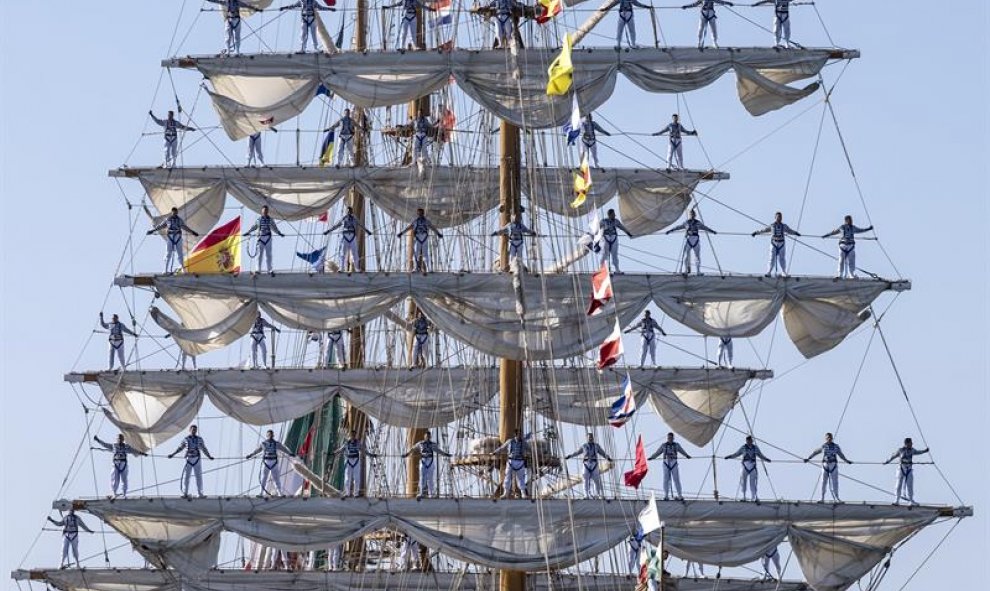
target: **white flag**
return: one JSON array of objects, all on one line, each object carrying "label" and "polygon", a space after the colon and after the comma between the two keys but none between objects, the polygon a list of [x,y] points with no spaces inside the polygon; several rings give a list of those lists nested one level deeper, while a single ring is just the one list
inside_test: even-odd
[{"label": "white flag", "polygon": [[655,493],[651,492],[650,498],[646,507],[640,513],[638,517],[639,524],[644,535],[648,534],[661,528],[661,524],[660,517],[655,497]]}]

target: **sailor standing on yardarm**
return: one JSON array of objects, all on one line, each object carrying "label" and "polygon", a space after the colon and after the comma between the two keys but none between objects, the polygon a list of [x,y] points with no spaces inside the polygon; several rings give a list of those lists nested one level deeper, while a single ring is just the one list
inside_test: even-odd
[{"label": "sailor standing on yardarm", "polygon": [[250,236],[256,229],[258,232],[256,244],[257,254],[257,258],[255,272],[260,272],[263,264],[267,259],[267,269],[270,274],[274,274],[273,270],[272,253],[273,233],[283,237],[284,235],[277,226],[274,220],[269,214],[269,210],[268,206],[263,206],[261,210],[261,215],[252,227],[245,232],[242,236]]},{"label": "sailor standing on yardarm", "polygon": [[708,227],[699,220],[697,218],[695,210],[691,209],[689,213],[689,217],[685,222],[666,231],[667,235],[680,230],[685,230],[685,240],[682,253],[682,272],[685,276],[690,273],[692,254],[695,262],[695,270],[697,275],[702,275],[701,271],[700,242],[700,232],[704,231],[714,235],[716,231]]},{"label": "sailor standing on yardarm", "polygon": [[827,238],[836,235],[841,235],[839,243],[839,258],[837,278],[856,278],[856,254],[855,250],[856,244],[855,235],[874,230],[872,225],[866,228],[859,228],[853,224],[853,219],[851,215],[846,215],[843,224],[834,230],[821,236]]},{"label": "sailor standing on yardarm", "polygon": [[280,7],[280,11],[296,8],[300,8],[302,29],[301,30],[301,47],[300,52],[305,54],[307,45],[307,38],[311,39],[314,51],[320,51],[318,40],[316,23],[317,11],[334,11],[337,9],[327,6],[320,5],[317,0],[302,0],[292,4]]},{"label": "sailor standing on yardarm", "polygon": [[177,159],[178,143],[178,131],[195,131],[195,128],[184,125],[175,120],[174,116],[174,112],[170,110],[164,120],[157,118],[151,110],[148,113],[155,123],[164,128],[164,167],[169,168],[174,167]]},{"label": "sailor standing on yardarm", "polygon": [[823,469],[821,491],[821,502],[824,502],[826,490],[826,486],[829,486],[832,497],[835,502],[842,502],[839,497],[838,466],[838,459],[841,459],[848,464],[854,463],[845,457],[839,445],[834,443],[832,433],[826,433],[825,442],[822,446],[813,451],[804,461],[806,463],[821,453],[823,455],[822,466]]},{"label": "sailor standing on yardarm", "polygon": [[649,353],[652,365],[656,367],[656,344],[655,331],[659,331],[662,336],[668,336],[659,324],[653,319],[649,310],[646,310],[642,319],[625,331],[626,334],[640,330],[642,340],[640,369],[644,368],[647,353]]},{"label": "sailor standing on yardarm", "polygon": [[733,341],[731,336],[720,336],[717,348],[717,366],[722,367],[733,368]]},{"label": "sailor standing on yardarm", "polygon": [[689,130],[679,123],[679,114],[673,114],[671,123],[659,131],[652,134],[654,136],[658,136],[669,135],[669,142],[667,155],[668,169],[669,172],[672,168],[680,170],[684,168],[683,161],[682,136],[698,136],[697,130]]},{"label": "sailor standing on yardarm", "polygon": [[240,54],[241,36],[241,9],[246,7],[242,4],[241,0],[206,0],[206,1],[223,7],[225,22],[225,48],[224,52],[228,55],[235,55]]},{"label": "sailor standing on yardarm", "polygon": [[126,443],[123,434],[119,434],[116,442],[112,444],[103,441],[97,436],[93,436],[96,443],[108,451],[112,452],[112,462],[113,466],[110,479],[112,493],[109,498],[116,498],[117,496],[126,497],[128,489],[128,455],[141,456],[147,456],[147,454],[136,449]]},{"label": "sailor standing on yardarm", "polygon": [[911,438],[904,439],[904,446],[895,451],[891,457],[883,463],[888,464],[899,458],[895,505],[899,505],[902,499],[913,505],[917,504],[914,499],[913,456],[929,453],[930,447],[919,451],[913,447],[913,442]]},{"label": "sailor standing on yardarm", "polygon": [[735,6],[731,2],[720,0],[698,0],[695,2],[682,6],[682,10],[697,7],[701,7],[698,34],[698,49],[704,48],[707,29],[711,29],[713,45],[716,49],[718,48],[717,17],[715,9],[716,4],[727,6]]},{"label": "sailor standing on yardarm", "polygon": [[361,488],[361,454],[371,457],[378,457],[378,455],[370,452],[366,447],[364,441],[358,438],[357,431],[352,429],[348,440],[333,452],[335,456],[344,453],[345,466],[344,471],[343,496],[359,496]]},{"label": "sailor standing on yardarm", "polygon": [[582,456],[584,470],[583,477],[586,498],[593,498],[591,487],[592,482],[594,482],[598,496],[604,496],[603,487],[601,479],[601,472],[599,464],[599,455],[610,462],[613,462],[612,458],[608,455],[600,445],[595,442],[593,433],[587,433],[587,441],[576,451],[566,456],[566,460]]},{"label": "sailor standing on yardarm", "polygon": [[433,326],[420,309],[413,323],[413,351],[411,363],[409,368],[410,370],[416,367],[427,367],[430,353],[430,332]]},{"label": "sailor standing on yardarm", "polygon": [[118,314],[113,314],[110,324],[104,321],[103,312],[99,312],[99,319],[101,326],[109,331],[109,369],[111,372],[114,368],[115,355],[119,362],[120,368],[124,369],[125,365],[124,346],[124,340],[123,335],[127,334],[136,338],[138,335],[126,327],[119,319]]},{"label": "sailor standing on yardarm", "polygon": [[167,457],[171,459],[185,449],[185,462],[180,481],[181,494],[185,497],[191,497],[189,486],[191,477],[195,475],[198,497],[204,498],[203,489],[201,456],[206,456],[210,461],[214,459],[207,449],[204,440],[197,434],[198,430],[196,424],[189,427],[189,435],[185,437],[177,450]]},{"label": "sailor standing on yardarm", "polygon": [[268,430],[265,438],[256,450],[247,455],[245,459],[250,459],[260,453],[262,454],[262,464],[260,472],[260,480],[261,492],[258,496],[270,495],[267,487],[269,480],[273,483],[276,495],[284,497],[281,481],[280,470],[278,464],[278,453],[280,452],[293,458],[294,453],[281,443],[275,439],[273,430]]},{"label": "sailor standing on yardarm", "polygon": [[493,455],[497,455],[503,452],[507,452],[507,460],[505,468],[505,475],[503,481],[503,490],[502,499],[509,498],[514,480],[519,489],[522,497],[528,498],[529,494],[527,489],[529,477],[526,459],[530,452],[529,445],[523,438],[519,430],[516,430],[514,436],[493,451]]},{"label": "sailor standing on yardarm", "polygon": [[625,232],[629,238],[634,237],[616,216],[614,209],[608,209],[606,218],[601,221],[601,225],[603,240],[601,244],[601,257],[600,264],[605,264],[610,258],[611,266],[611,272],[621,274],[619,266],[618,241],[618,230]]},{"label": "sailor standing on yardarm", "polygon": [[691,459],[691,456],[685,451],[681,445],[674,440],[674,434],[670,431],[667,435],[667,439],[647,460],[654,460],[663,457],[663,473],[664,500],[669,500],[672,491],[671,484],[672,482],[676,493],[676,500],[683,500],[682,490],[679,475],[678,459],[681,455],[687,459]]},{"label": "sailor standing on yardarm", "polygon": [[364,231],[368,236],[373,235],[354,214],[352,207],[347,207],[345,216],[335,224],[323,232],[324,236],[339,228],[343,228],[341,236],[342,240],[339,267],[340,272],[348,272],[347,260],[350,259],[351,269],[357,270],[358,266],[358,244],[356,238],[358,230]]},{"label": "sailor standing on yardarm", "polygon": [[331,126],[323,130],[324,134],[339,128],[339,132],[337,135],[336,158],[336,167],[340,167],[344,161],[345,153],[347,158],[347,165],[353,165],[354,161],[354,138],[356,130],[359,126],[351,116],[351,112],[349,108],[345,108],[341,117]]},{"label": "sailor standing on yardarm", "polygon": [[[262,131],[258,130],[251,134],[248,139],[248,150],[246,166],[250,167],[258,165],[265,166],[264,158],[262,148]],[[268,126],[267,130],[275,133],[279,132],[276,128]],[[267,122],[272,121],[270,118]],[[263,126],[266,122],[262,122]]]},{"label": "sailor standing on yardarm", "polygon": [[508,257],[510,264],[517,263],[524,259],[524,237],[529,236],[534,237],[538,235],[522,222],[519,212],[513,214],[511,221],[500,229],[490,234],[493,236],[505,235],[508,239]]},{"label": "sailor standing on yardarm", "polygon": [[775,47],[791,47],[791,29],[789,15],[790,4],[795,0],[761,0],[751,5],[756,6],[774,4],[774,11],[773,32],[775,39]]},{"label": "sailor standing on yardarm", "polygon": [[[183,219],[179,216],[177,207],[172,207],[169,215],[153,228],[147,231],[147,236],[166,228],[167,251],[165,258],[165,274],[172,274],[184,268],[184,256],[183,231],[198,237],[197,233],[186,225]],[[178,267],[173,265],[175,257],[178,261]]]},{"label": "sailor standing on yardarm", "polygon": [[758,446],[754,444],[752,436],[747,436],[745,440],[745,444],[736,452],[725,457],[725,459],[732,459],[742,457],[739,488],[740,486],[743,501],[747,501],[747,494],[746,485],[748,481],[750,491],[752,495],[752,500],[758,503],[758,473],[757,458],[762,459],[766,462],[771,462],[771,460],[762,454]]},{"label": "sailor standing on yardarm", "polygon": [[[281,330],[263,318],[260,312],[259,312],[250,332],[252,357],[252,368],[256,369],[262,366],[268,369],[268,353],[264,329],[268,328],[279,334]],[[258,354],[260,350],[262,362],[259,366],[258,359]]]},{"label": "sailor standing on yardarm", "polygon": [[581,142],[579,154],[579,160],[583,162],[586,156],[590,154],[594,168],[600,168],[597,150],[596,130],[606,136],[612,135],[592,119],[592,114],[588,113],[582,120],[580,129],[581,137]]},{"label": "sailor standing on yardarm", "polygon": [[601,12],[606,12],[617,5],[619,6],[616,39],[616,50],[620,49],[622,44],[623,32],[626,31],[627,43],[628,47],[635,49],[639,47],[636,42],[636,33],[634,15],[634,7],[644,8],[653,10],[651,6],[640,2],[637,0],[616,0],[602,9]]},{"label": "sailor standing on yardarm", "polygon": [[437,454],[445,456],[449,458],[451,454],[440,448],[437,444],[432,441],[431,434],[428,430],[423,440],[416,443],[400,457],[406,458],[414,452],[418,452],[420,456],[420,485],[417,499],[421,499],[424,496],[430,497],[435,496],[437,490],[436,481],[436,477],[437,467],[435,461],[435,455]]},{"label": "sailor standing on yardarm", "polygon": [[63,541],[62,554],[60,568],[65,570],[69,565],[69,557],[70,549],[78,569],[82,567],[79,561],[78,538],[80,528],[89,533],[94,533],[76,514],[74,509],[70,509],[63,519],[57,520],[47,517],[48,521],[59,527],[63,527]]},{"label": "sailor standing on yardarm", "polygon": [[763,234],[770,234],[771,238],[770,261],[764,277],[770,277],[775,270],[779,269],[779,275],[785,277],[789,277],[786,266],[786,243],[785,239],[786,235],[790,235],[798,237],[802,235],[791,228],[782,221],[782,212],[776,212],[774,222],[770,225],[760,230],[755,231],[750,235],[754,237]]},{"label": "sailor standing on yardarm", "polygon": [[425,211],[421,208],[417,208],[417,217],[408,226],[398,233],[398,237],[402,237],[407,232],[412,231],[413,237],[413,270],[421,270],[425,275],[430,267],[430,250],[428,245],[429,231],[434,232],[438,238],[444,237],[425,216]]},{"label": "sailor standing on yardarm", "polygon": [[[405,51],[407,47],[411,50],[414,43],[417,43],[417,21],[418,23],[417,8],[434,12],[437,10],[419,0],[401,0],[393,4],[382,6],[386,9],[396,8],[401,6],[403,14],[399,26],[399,35],[396,48],[400,51]],[[409,37],[411,41],[407,46],[406,42]]]}]

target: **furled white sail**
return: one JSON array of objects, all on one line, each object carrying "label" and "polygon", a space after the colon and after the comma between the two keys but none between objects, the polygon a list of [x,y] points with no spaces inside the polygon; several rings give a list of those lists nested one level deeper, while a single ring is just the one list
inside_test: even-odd
[{"label": "furled white sail", "polygon": [[[435,499],[423,502],[414,499],[294,498],[271,500],[244,498],[179,499],[171,498],[73,501],[75,507],[93,513],[130,540],[150,561],[161,566],[174,566],[173,552],[182,551],[179,569],[212,567],[217,561],[217,548],[210,542],[222,531],[234,532],[262,544],[287,550],[319,550],[386,527],[400,530],[426,546],[463,561],[493,568],[532,571],[570,567],[623,543],[635,526],[643,501],[559,500],[493,502],[487,499]],[[817,589],[844,589],[875,564],[898,542],[940,517],[961,516],[971,513],[968,508],[906,507],[862,504],[754,503],[705,501],[679,502],[659,502],[659,510],[665,522],[665,546],[674,556],[693,561],[733,567],[757,560],[768,550],[788,538],[810,585]]]},{"label": "furled white sail", "polygon": [[[412,220],[418,207],[425,209],[434,225],[443,228],[459,225],[481,216],[497,207],[499,199],[498,168],[438,167],[429,168],[424,176],[419,176],[416,168],[220,167],[186,168],[138,168],[112,170],[110,176],[138,178],[160,216],[167,215],[172,207],[178,207],[186,225],[203,235],[215,226],[222,216],[226,193],[257,213],[266,204],[275,219],[299,220],[322,215],[354,187],[396,220]],[[620,216],[629,230],[637,236],[659,231],[679,219],[690,202],[694,189],[701,180],[727,180],[728,174],[708,171],[669,171],[642,169],[607,169],[595,172],[595,180],[589,201],[603,204],[618,196]],[[529,168],[522,171],[522,190],[535,206],[566,216],[586,215],[587,208],[570,208],[573,197],[573,172],[566,168]]]},{"label": "furled white sail", "polygon": [[[478,573],[433,571],[429,572],[392,572],[385,570],[370,570],[362,572],[213,570],[187,577],[175,570],[151,569],[70,569],[66,570],[19,570],[12,573],[13,580],[46,582],[60,591],[349,591],[357,589],[364,591],[424,590],[495,591],[498,587],[498,572]],[[589,591],[615,591],[635,584],[635,578],[627,575],[603,574],[585,574],[581,575],[533,573],[527,576],[526,588],[532,591],[554,591],[577,589]],[[712,591],[714,586],[720,591],[806,591],[810,588],[803,582],[787,581],[742,580],[729,578],[711,579],[675,579],[678,591]]]},{"label": "furled white sail", "polygon": [[[520,278],[525,299],[521,317],[510,274],[431,273],[427,276],[412,274],[365,273],[361,274],[288,274],[273,276],[123,276],[116,279],[117,285],[152,285],[179,316],[179,322],[154,309],[151,316],[188,352],[197,353],[219,348],[246,334],[259,308],[287,326],[316,330],[344,329],[366,323],[408,297],[413,299],[439,329],[489,355],[530,361],[573,357],[600,345],[613,327],[613,316],[604,314],[589,318],[585,312],[592,284],[588,275],[524,275]],[[614,306],[620,325],[628,325],[651,301],[673,319],[706,336],[750,337],[760,333],[781,310],[788,333],[801,353],[809,358],[833,348],[868,317],[861,312],[886,290],[910,290],[910,282],[866,279],[840,280],[801,277],[777,278],[738,275],[700,276],[625,274],[611,279],[617,297]]]},{"label": "furled white sail", "polygon": [[[108,403],[107,416],[135,447],[145,452],[184,430],[196,417],[207,397],[217,409],[246,424],[267,425],[297,418],[314,411],[338,394],[353,407],[384,423],[398,427],[436,428],[472,413],[491,400],[500,387],[497,367],[454,368],[409,371],[383,368],[341,371],[326,369],[155,371],[104,372],[66,375],[67,382],[96,382]],[[769,371],[681,368],[643,369],[611,368],[602,374],[592,369],[554,368],[552,377],[535,367],[524,381],[527,391],[523,399],[537,412],[560,421],[590,426],[606,425],[610,404],[618,397],[621,383],[628,371],[641,404],[651,401],[673,431],[697,445],[706,445],[736,401],[741,388],[751,379],[767,379],[773,375]]]},{"label": "furled white sail", "polygon": [[557,50],[531,47],[521,50],[511,66],[502,51],[489,51],[341,53],[332,56],[287,54],[217,57],[186,57],[163,61],[165,67],[197,68],[212,84],[211,98],[229,137],[236,140],[266,128],[268,120],[278,124],[299,114],[313,99],[320,84],[352,103],[367,108],[405,103],[438,91],[453,77],[462,90],[497,117],[524,128],[544,128],[562,125],[571,114],[572,94],[576,93],[581,112],[590,112],[601,106],[613,93],[619,72],[641,89],[654,93],[682,93],[705,87],[733,69],[736,74],[740,101],[753,116],[786,106],[816,91],[817,82],[801,88],[788,87],[787,82],[814,77],[830,59],[851,59],[859,56],[857,51],[827,48],[778,51],[767,48],[741,48],[699,51],[695,48],[644,48],[618,53],[611,48],[585,49],[573,52],[574,79],[571,93],[557,97],[546,96],[547,68]]}]

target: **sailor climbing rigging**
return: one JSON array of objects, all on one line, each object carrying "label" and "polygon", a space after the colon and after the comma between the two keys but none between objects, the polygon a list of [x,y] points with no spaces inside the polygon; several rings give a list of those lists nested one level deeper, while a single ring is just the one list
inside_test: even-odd
[{"label": "sailor climbing rigging", "polygon": [[510,265],[519,264],[525,259],[524,246],[524,237],[529,236],[534,237],[538,235],[535,232],[527,227],[521,220],[521,216],[518,212],[513,214],[511,221],[500,229],[490,234],[493,236],[506,236],[508,239],[508,257]]},{"label": "sailor climbing rigging", "polygon": [[[435,12],[436,9],[419,0],[400,0],[396,3],[382,6],[385,10],[402,6],[402,18],[399,25],[399,35],[397,43],[397,48],[400,52],[404,52],[407,48],[412,49],[414,43],[420,49],[425,49],[425,46],[420,47],[417,38],[417,32],[418,14],[417,9],[421,9]],[[411,36],[411,41],[407,46],[406,42]]]},{"label": "sailor climbing rigging", "polygon": [[406,458],[414,452],[418,452],[420,456],[420,485],[417,499],[421,499],[425,496],[430,497],[435,496],[437,491],[436,478],[437,467],[435,461],[435,455],[439,454],[449,458],[452,455],[438,446],[432,441],[431,434],[428,430],[423,439],[415,444],[400,457]]},{"label": "sailor climbing rigging", "polygon": [[825,501],[826,485],[830,490],[832,497],[835,502],[842,502],[839,496],[838,467],[838,459],[841,459],[848,464],[854,463],[845,457],[839,445],[833,442],[833,433],[826,433],[825,438],[825,443],[810,454],[803,462],[807,463],[817,455],[822,454],[822,469],[823,467],[821,490],[821,502]]},{"label": "sailor climbing rigging", "polygon": [[77,516],[74,509],[70,509],[63,519],[57,520],[48,517],[47,520],[56,526],[63,528],[63,541],[61,561],[60,569],[65,569],[70,565],[69,560],[70,549],[77,568],[82,568],[79,561],[78,538],[80,528],[89,533],[95,533]]},{"label": "sailor climbing rigging", "polygon": [[683,448],[680,444],[675,441],[673,432],[667,433],[667,439],[647,460],[654,460],[658,458],[663,458],[663,472],[664,500],[669,500],[672,492],[671,483],[676,491],[676,500],[683,500],[682,489],[679,474],[678,460],[680,455],[690,460],[691,457]]},{"label": "sailor climbing rigging", "polygon": [[667,158],[667,170],[676,169],[680,170],[684,169],[683,160],[682,136],[698,136],[697,130],[689,130],[679,123],[679,114],[673,114],[671,123],[659,131],[652,134],[654,136],[659,136],[668,135],[669,139]]},{"label": "sailor climbing rigging", "polygon": [[307,38],[311,39],[314,51],[320,51],[316,25],[317,11],[335,11],[335,8],[321,5],[317,0],[302,0],[279,8],[280,11],[296,8],[300,8],[301,14],[301,47],[300,52],[305,54],[307,45]]},{"label": "sailor climbing rigging", "polygon": [[837,278],[856,278],[856,254],[855,250],[856,244],[855,235],[874,230],[872,225],[866,228],[859,228],[853,224],[853,219],[851,215],[845,215],[843,224],[834,230],[822,236],[822,238],[826,238],[836,235],[841,235],[839,242],[839,260]]},{"label": "sailor climbing rigging", "polygon": [[268,489],[268,482],[271,481],[274,486],[275,494],[279,496],[285,496],[282,487],[280,470],[278,464],[278,453],[280,452],[291,457],[296,455],[283,444],[275,439],[273,430],[268,429],[266,436],[257,449],[246,456],[245,459],[250,459],[257,455],[262,453],[262,465],[260,471],[260,479],[261,493],[257,496],[272,496]]},{"label": "sailor climbing rigging", "polygon": [[128,489],[128,455],[141,456],[147,456],[147,454],[136,449],[125,442],[123,434],[119,434],[116,442],[111,444],[103,441],[97,436],[93,436],[96,443],[106,450],[112,452],[112,458],[111,487],[112,493],[110,498],[116,498],[117,496],[126,497]]},{"label": "sailor climbing rigging", "polygon": [[611,268],[611,272],[621,274],[619,266],[619,259],[618,230],[624,231],[630,239],[634,237],[616,216],[614,209],[608,209],[606,218],[601,221],[601,229],[603,239],[601,243],[601,257],[600,264],[604,264],[610,260]]},{"label": "sailor climbing rigging", "polygon": [[600,445],[595,442],[593,433],[587,433],[587,441],[579,449],[565,457],[565,459],[570,459],[581,456],[583,463],[583,476],[585,495],[586,498],[593,498],[591,487],[593,481],[599,497],[604,496],[599,459],[601,457],[613,463],[612,458],[608,455]]},{"label": "sailor climbing rigging", "polygon": [[666,234],[670,234],[681,230],[685,230],[685,241],[683,247],[681,265],[682,263],[682,272],[685,276],[690,273],[692,254],[694,259],[696,275],[701,275],[700,238],[700,232],[703,231],[715,235],[716,231],[708,227],[699,220],[694,209],[690,209],[689,218],[683,223],[667,230]]},{"label": "sailor climbing rigging", "polygon": [[762,229],[753,232],[751,236],[755,237],[762,234],[771,234],[771,239],[770,258],[765,277],[770,277],[775,270],[778,270],[779,276],[788,277],[786,262],[786,243],[785,239],[786,235],[790,235],[799,237],[802,235],[791,228],[782,221],[782,213],[778,211],[775,214],[774,222],[770,225]]},{"label": "sailor climbing rigging", "polygon": [[618,20],[616,38],[616,50],[621,49],[624,30],[626,32],[627,46],[633,49],[637,49],[635,24],[634,13],[634,7],[637,7],[652,10],[652,6],[643,3],[636,0],[616,0],[599,10],[606,12],[614,7],[618,4]]},{"label": "sailor climbing rigging", "polygon": [[725,457],[725,459],[733,459],[738,457],[742,458],[741,462],[740,487],[743,501],[747,501],[747,491],[746,486],[748,482],[753,501],[759,502],[758,491],[758,473],[757,458],[762,459],[766,462],[771,462],[771,460],[762,454],[758,446],[754,444],[752,436],[747,436],[745,440],[745,444],[736,452]]},{"label": "sailor climbing rigging", "polygon": [[338,228],[342,228],[341,238],[342,240],[339,267],[339,271],[344,272],[348,272],[347,263],[350,259],[351,269],[357,270],[359,261],[358,250],[357,231],[361,230],[368,235],[373,235],[354,214],[352,207],[347,207],[346,213],[342,219],[322,233],[326,236]]},{"label": "sailor climbing rigging", "polygon": [[529,498],[529,494],[527,489],[529,478],[527,464],[527,458],[530,454],[529,444],[523,438],[519,430],[515,430],[515,435],[493,451],[493,455],[498,455],[503,452],[507,452],[507,460],[505,468],[505,475],[503,481],[503,499],[509,498],[512,491],[513,480],[519,490],[522,497]]},{"label": "sailor climbing rigging", "polygon": [[109,331],[109,369],[111,372],[114,368],[115,355],[119,363],[121,369],[125,369],[124,342],[123,335],[126,334],[135,337],[139,336],[121,323],[117,314],[112,315],[111,322],[107,323],[104,319],[103,313],[99,312],[99,319],[101,326]]},{"label": "sailor climbing rigging", "polygon": [[[276,333],[281,333],[280,329],[275,326],[263,318],[259,311],[250,331],[252,358],[252,369],[256,369],[262,366],[268,369],[268,353],[265,333],[263,329],[268,328],[272,330]],[[261,364],[258,363],[258,354],[260,350],[261,356]]]},{"label": "sailor climbing rigging", "polygon": [[180,489],[183,496],[188,498],[192,495],[189,490],[190,479],[194,474],[199,498],[204,498],[203,489],[201,456],[206,456],[210,461],[214,459],[207,449],[202,437],[198,436],[198,430],[196,425],[190,425],[189,430],[189,435],[185,437],[177,450],[167,456],[173,458],[185,449],[185,462],[180,481]]},{"label": "sailor climbing rigging", "polygon": [[[153,228],[147,231],[147,236],[166,228],[167,251],[165,258],[165,274],[172,274],[184,268],[184,258],[183,231],[198,237],[197,233],[187,226],[183,219],[179,216],[177,207],[172,207],[169,215]],[[174,261],[177,257],[179,266],[174,266]]]},{"label": "sailor climbing rigging", "polygon": [[356,430],[352,429],[348,440],[334,451],[334,456],[344,453],[344,467],[343,496],[360,496],[361,490],[362,454],[369,457],[378,457],[378,455],[369,451],[365,445],[364,441],[359,438]]},{"label": "sailor climbing rigging", "polygon": [[256,243],[257,255],[255,273],[261,272],[262,265],[267,261],[267,268],[269,273],[274,276],[272,258],[272,247],[273,233],[283,238],[284,235],[277,226],[274,220],[269,214],[269,210],[268,206],[263,206],[261,210],[261,215],[252,227],[245,232],[242,236],[250,236],[256,229],[258,232]]},{"label": "sailor climbing rigging", "polygon": [[705,45],[705,40],[707,31],[710,27],[713,46],[718,49],[717,16],[715,9],[715,5],[734,6],[732,2],[721,0],[698,0],[694,2],[683,6],[682,9],[687,9],[697,7],[701,7],[698,34],[698,48],[703,49]]},{"label": "sailor climbing rigging", "polygon": [[164,162],[163,167],[170,168],[175,166],[178,152],[178,131],[195,131],[195,128],[184,125],[175,120],[174,116],[174,112],[170,110],[164,120],[157,118],[152,111],[147,112],[154,122],[164,129]]},{"label": "sailor climbing rigging", "polygon": [[653,319],[649,310],[646,310],[641,320],[627,329],[626,334],[639,330],[642,338],[640,368],[644,367],[647,354],[649,353],[652,365],[656,367],[656,342],[655,331],[659,331],[662,336],[668,336],[660,325]]},{"label": "sailor climbing rigging", "polygon": [[417,217],[408,226],[398,233],[398,237],[402,237],[405,233],[411,231],[413,238],[413,267],[411,271],[420,271],[427,274],[430,265],[430,250],[428,245],[429,231],[434,232],[438,238],[444,237],[425,216],[425,210],[420,207],[417,211]]},{"label": "sailor climbing rigging", "polygon": [[913,456],[929,453],[930,448],[920,450],[913,448],[913,442],[911,438],[906,438],[902,447],[895,451],[889,459],[883,463],[888,464],[899,458],[899,462],[895,498],[894,504],[899,506],[901,499],[905,500],[912,505],[917,505],[914,499]]}]

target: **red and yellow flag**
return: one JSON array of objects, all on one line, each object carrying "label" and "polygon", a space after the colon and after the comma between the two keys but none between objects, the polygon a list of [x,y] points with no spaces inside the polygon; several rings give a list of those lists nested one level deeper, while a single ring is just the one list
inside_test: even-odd
[{"label": "red and yellow flag", "polygon": [[241,265],[241,218],[239,216],[213,230],[198,243],[185,260],[185,272],[198,274],[239,273]]},{"label": "red and yellow flag", "polygon": [[560,13],[562,9],[562,0],[538,0],[541,10],[540,14],[536,18],[536,22],[541,25],[547,23]]}]

